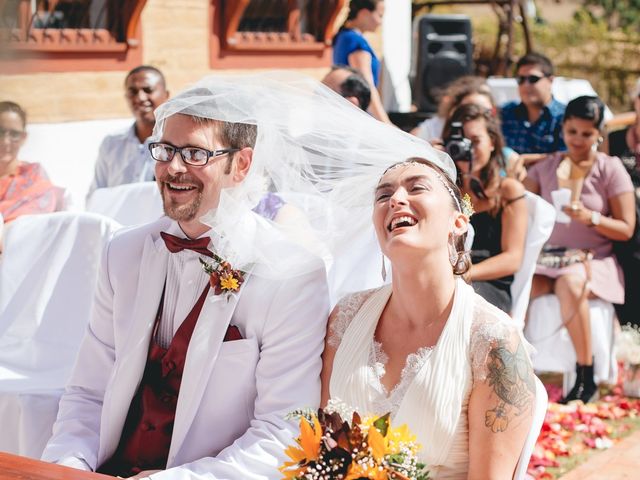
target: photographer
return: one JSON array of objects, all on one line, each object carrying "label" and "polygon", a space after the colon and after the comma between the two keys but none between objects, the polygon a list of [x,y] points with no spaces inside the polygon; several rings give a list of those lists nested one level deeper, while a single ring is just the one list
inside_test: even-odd
[{"label": "photographer", "polygon": [[511,298],[510,287],[513,281],[513,274],[521,267],[527,226],[527,211],[523,185],[516,179],[500,177],[500,168],[503,163],[502,154],[503,140],[497,119],[487,110],[473,104],[457,107],[444,127],[445,148],[455,162],[458,169],[458,182],[463,193],[469,195],[475,212],[470,219],[475,231],[471,255],[473,265],[468,273],[468,277],[477,293],[496,306],[508,313],[511,309]]}]

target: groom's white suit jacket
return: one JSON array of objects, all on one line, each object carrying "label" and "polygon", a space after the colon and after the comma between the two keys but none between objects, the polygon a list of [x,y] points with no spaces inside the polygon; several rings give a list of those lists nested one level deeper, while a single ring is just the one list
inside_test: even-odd
[{"label": "groom's white suit jacket", "polygon": [[[281,478],[276,468],[284,459],[283,449],[290,443],[297,427],[283,417],[296,408],[319,406],[321,358],[329,302],[324,266],[319,259],[317,269],[290,279],[278,281],[252,276],[246,280],[238,297],[215,296],[212,288],[203,307],[189,345],[178,400],[167,469],[153,478],[196,478],[201,475],[217,479],[250,479]],[[144,371],[152,331],[165,280],[168,252],[159,234],[173,222],[164,217],[154,223],[118,232],[104,251],[92,317],[78,356],[71,379],[63,396],[52,436],[43,454],[44,460],[77,466],[81,458],[92,470],[109,459],[118,445],[127,413]],[[222,342],[229,323],[239,326],[243,340]]]}]

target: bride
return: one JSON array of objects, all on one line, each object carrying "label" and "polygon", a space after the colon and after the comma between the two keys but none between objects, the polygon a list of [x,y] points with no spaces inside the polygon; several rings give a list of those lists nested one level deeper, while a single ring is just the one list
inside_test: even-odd
[{"label": "bride", "polygon": [[461,277],[470,266],[463,247],[468,225],[467,206],[449,173],[423,158],[411,158],[388,167],[371,194],[373,205],[372,218],[380,248],[392,265],[392,281],[390,285],[349,295],[339,302],[330,316],[322,371],[322,406],[331,398],[340,399],[364,414],[391,413],[394,425],[407,424],[422,446],[421,456],[434,478],[511,479],[532,421],[535,392],[534,376],[522,338],[505,314],[482,299]]}]

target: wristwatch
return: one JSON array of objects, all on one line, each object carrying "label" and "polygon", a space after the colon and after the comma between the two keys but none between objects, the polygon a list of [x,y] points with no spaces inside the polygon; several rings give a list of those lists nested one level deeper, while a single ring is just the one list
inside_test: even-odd
[{"label": "wristwatch", "polygon": [[601,220],[601,213],[597,211],[592,211],[591,214],[590,226],[594,227],[595,226],[599,225]]}]

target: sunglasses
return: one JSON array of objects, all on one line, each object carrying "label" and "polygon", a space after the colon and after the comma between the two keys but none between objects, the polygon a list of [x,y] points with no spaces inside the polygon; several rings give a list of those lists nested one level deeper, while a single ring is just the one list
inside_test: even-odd
[{"label": "sunglasses", "polygon": [[530,75],[519,75],[515,78],[519,86],[527,82],[532,85],[536,83],[543,78],[548,77],[545,75],[546,76]]}]

